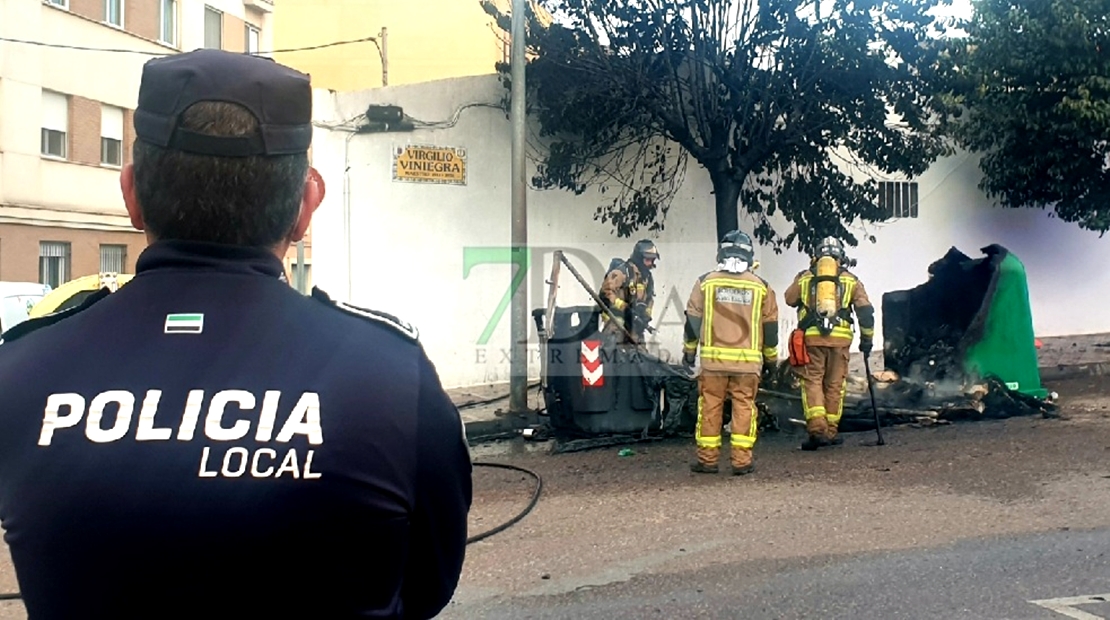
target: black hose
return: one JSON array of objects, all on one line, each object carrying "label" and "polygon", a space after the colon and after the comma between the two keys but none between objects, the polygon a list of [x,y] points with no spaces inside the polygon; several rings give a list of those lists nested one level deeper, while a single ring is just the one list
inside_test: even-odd
[{"label": "black hose", "polygon": [[[543,481],[540,475],[535,472],[525,468],[508,464],[484,462],[474,462],[473,466],[480,466],[518,471],[529,474],[536,479],[537,484],[531,500],[526,508],[520,513],[510,520],[492,529],[468,538],[466,542],[467,545],[474,543],[504,531],[521,520],[531,512],[538,502],[543,486]],[[0,601],[21,600],[21,593],[0,593]]]},{"label": "black hose", "polygon": [[[506,393],[501,395],[487,399],[466,402],[457,406],[457,409],[461,410],[478,406],[491,404],[503,400],[510,398],[511,393]],[[526,386],[526,389],[531,389],[542,385],[538,382]]]},{"label": "black hose", "polygon": [[537,504],[540,497],[543,486],[543,481],[540,475],[535,472],[525,468],[513,465],[499,463],[485,462],[474,462],[473,466],[480,466],[505,469],[522,472],[530,475],[536,479],[536,488],[530,501],[523,511],[508,521],[490,530],[475,535],[468,538],[466,544],[468,545],[479,541],[501,532],[507,529],[521,520],[531,512]]}]

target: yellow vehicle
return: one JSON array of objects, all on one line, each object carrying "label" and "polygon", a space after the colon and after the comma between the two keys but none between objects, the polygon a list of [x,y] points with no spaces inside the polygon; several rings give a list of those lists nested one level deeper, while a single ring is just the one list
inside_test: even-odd
[{"label": "yellow vehicle", "polygon": [[75,307],[79,305],[92,294],[103,288],[107,288],[114,292],[133,278],[134,274],[100,273],[85,276],[72,280],[51,291],[32,307],[29,313],[29,318],[36,318]]}]

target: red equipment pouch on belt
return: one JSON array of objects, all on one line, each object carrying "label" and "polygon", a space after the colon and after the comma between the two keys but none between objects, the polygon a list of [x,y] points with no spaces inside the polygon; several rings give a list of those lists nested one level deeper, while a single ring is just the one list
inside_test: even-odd
[{"label": "red equipment pouch on belt", "polygon": [[796,329],[791,332],[789,343],[789,361],[791,366],[796,367],[804,366],[810,363],[810,359],[805,342],[805,332],[800,329]]}]

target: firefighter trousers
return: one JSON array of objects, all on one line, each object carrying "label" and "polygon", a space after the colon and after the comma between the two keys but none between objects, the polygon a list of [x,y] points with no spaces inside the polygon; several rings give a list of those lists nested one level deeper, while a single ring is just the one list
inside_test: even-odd
[{"label": "firefighter trousers", "polygon": [[806,345],[811,362],[798,370],[801,380],[803,405],[807,428],[810,435],[824,435],[830,440],[836,437],[839,423],[842,415],[850,352],[850,346],[835,347]]},{"label": "firefighter trousers", "polygon": [[698,461],[707,467],[717,467],[722,440],[721,435],[725,399],[730,398],[732,402],[730,432],[730,460],[733,467],[744,467],[752,463],[752,450],[757,438],[757,418],[755,399],[761,376],[757,374],[729,374],[702,370],[698,380],[699,386],[698,417],[695,435]]}]

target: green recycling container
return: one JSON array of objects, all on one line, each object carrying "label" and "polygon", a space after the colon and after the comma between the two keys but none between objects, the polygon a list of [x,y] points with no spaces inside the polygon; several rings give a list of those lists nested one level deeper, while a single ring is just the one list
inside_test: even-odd
[{"label": "green recycling container", "polygon": [[953,379],[977,381],[993,375],[1011,390],[1036,398],[1044,398],[1048,395],[1041,383],[1025,267],[1018,258],[1002,246],[992,245],[981,249],[985,256],[975,260],[952,247],[946,255],[929,266],[930,280],[910,290],[889,292],[881,296],[885,366],[905,377],[927,381],[940,381]]},{"label": "green recycling container", "polygon": [[1003,250],[996,255],[993,277],[981,310],[982,327],[977,339],[968,343],[964,360],[965,371],[976,376],[993,375],[1004,381],[1009,389],[1038,398],[1044,398],[1048,395],[1041,382],[1025,268],[1019,259],[1010,252]]}]

